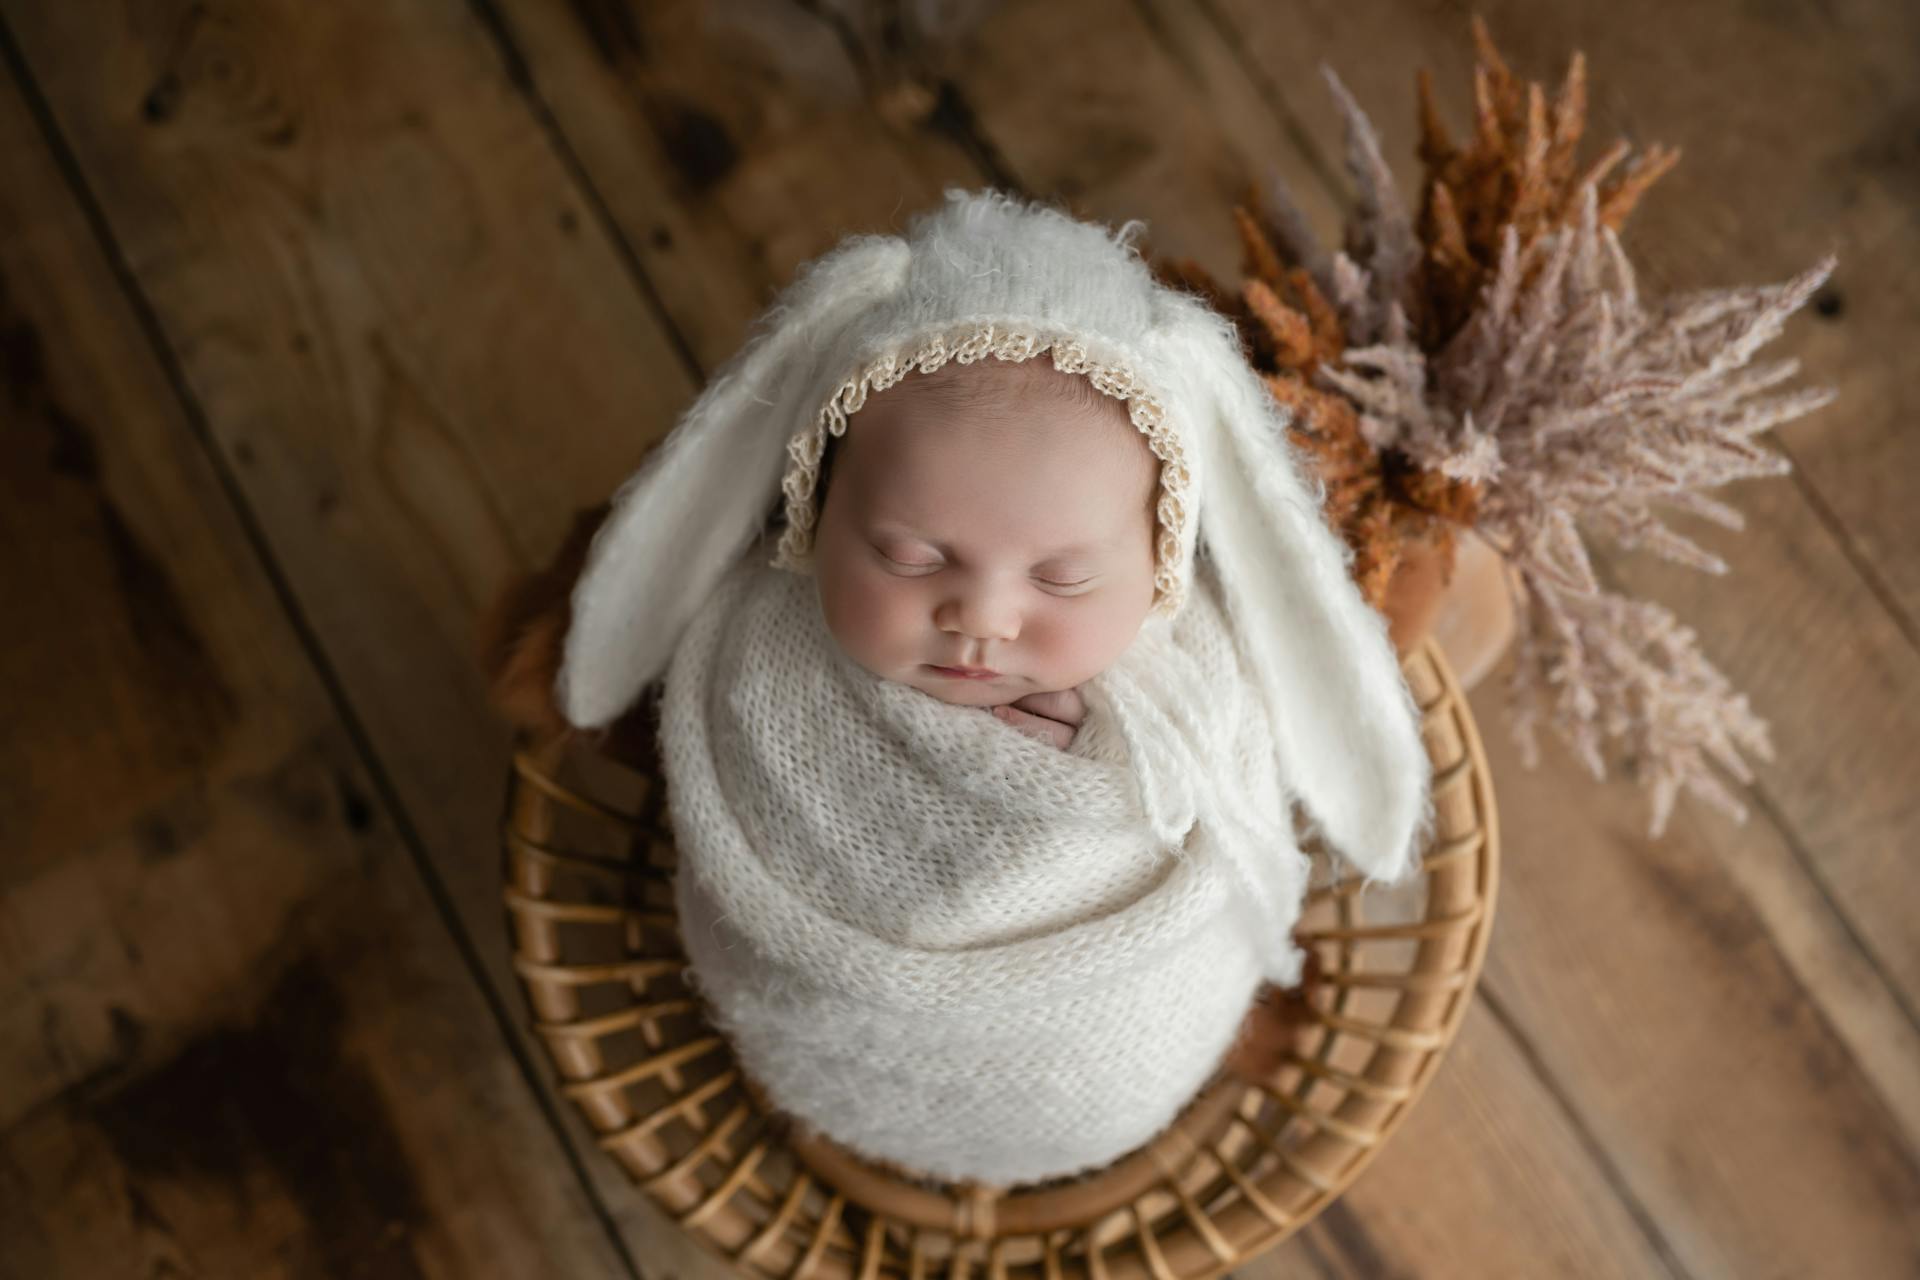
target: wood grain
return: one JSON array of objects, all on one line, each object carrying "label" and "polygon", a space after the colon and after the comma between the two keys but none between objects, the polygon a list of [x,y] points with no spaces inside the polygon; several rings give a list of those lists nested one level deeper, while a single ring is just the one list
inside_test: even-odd
[{"label": "wood grain", "polygon": [[440,919],[134,314],[10,78],[0,86],[0,334],[3,338],[8,627],[0,652],[0,692],[24,717],[8,725],[7,750],[33,759],[29,789],[0,803],[10,846],[0,904],[0,1275],[360,1275],[396,1277],[627,1271],[577,1181],[561,1176],[561,1147]]},{"label": "wood grain", "polygon": [[632,246],[665,313],[701,369],[712,371],[739,346],[749,323],[800,265],[849,233],[897,231],[907,215],[935,203],[944,185],[977,183],[979,174],[953,139],[929,128],[906,138],[874,115],[856,70],[827,22],[785,2],[753,6],[751,34],[716,17],[725,7],[688,0],[612,0],[563,7],[539,0],[497,0],[505,32],[524,61],[531,88],[546,105],[598,191],[622,241]]},{"label": "wood grain", "polygon": [[[499,1007],[519,1008],[503,940],[494,826],[507,757],[507,733],[485,706],[472,652],[477,613],[504,580],[554,543],[575,510],[606,495],[691,391],[683,363],[507,73],[496,43],[465,6],[452,2],[401,6],[130,4],[104,17],[69,6],[7,5],[9,26],[172,358],[352,719],[401,807],[401,823],[456,904],[458,934],[481,959]],[[661,1265],[675,1260],[652,1209],[635,1201],[620,1218],[630,1252]]]},{"label": "wood grain", "polygon": [[1586,1148],[1586,1139],[1543,1083],[1509,1031],[1477,998],[1430,1089],[1361,1180],[1293,1241],[1235,1271],[1244,1280],[1320,1274],[1363,1280],[1391,1276],[1614,1276],[1639,1278],[1677,1274]]},{"label": "wood grain", "polygon": [[[1503,828],[1532,838],[1535,858],[1516,857],[1505,867],[1500,944],[1490,952],[1485,989],[1510,1015],[1608,1159],[1642,1203],[1688,1275],[1906,1275],[1920,1259],[1920,1223],[1899,1208],[1920,1198],[1920,1169],[1891,1109],[1834,1029],[1819,999],[1787,964],[1774,935],[1728,874],[1704,828],[1726,820],[1684,812],[1664,842],[1646,842],[1633,788],[1622,782],[1599,786],[1564,757],[1548,757],[1538,773],[1522,775],[1511,741],[1491,736],[1486,743],[1497,776],[1523,779],[1502,790]],[[1497,713],[1490,696],[1475,699],[1482,719]]]}]

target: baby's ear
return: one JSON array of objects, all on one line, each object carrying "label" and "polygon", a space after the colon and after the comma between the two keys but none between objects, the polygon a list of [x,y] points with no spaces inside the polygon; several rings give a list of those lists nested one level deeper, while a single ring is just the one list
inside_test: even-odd
[{"label": "baby's ear", "polygon": [[806,267],[757,324],[756,336],[715,377],[673,430],[615,495],[610,516],[591,543],[584,571],[572,596],[572,619],[557,680],[559,710],[575,727],[597,728],[615,720],[647,684],[662,675],[681,634],[703,602],[756,536],[779,490],[789,438],[816,407],[801,402],[819,380],[815,366],[851,317],[896,293],[904,281],[910,250],[898,237],[855,237]]},{"label": "baby's ear", "polygon": [[1316,494],[1287,440],[1287,416],[1246,363],[1226,321],[1207,316],[1182,327],[1191,402],[1211,418],[1195,425],[1200,442],[1200,536],[1222,587],[1223,602],[1267,702],[1280,774],[1325,842],[1372,880],[1394,882],[1411,875],[1431,824],[1430,763],[1420,738],[1421,721],[1381,615],[1367,605],[1348,573],[1348,553],[1322,514]]}]

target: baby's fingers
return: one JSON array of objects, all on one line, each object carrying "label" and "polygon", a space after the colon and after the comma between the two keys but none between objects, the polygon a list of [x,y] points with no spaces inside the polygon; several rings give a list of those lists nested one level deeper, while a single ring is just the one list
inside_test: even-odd
[{"label": "baby's fingers", "polygon": [[1077,688],[1059,691],[1030,694],[1016,700],[1012,705],[1019,709],[1069,725],[1079,725],[1085,718],[1085,703]]},{"label": "baby's fingers", "polygon": [[1025,734],[1063,750],[1070,744],[1074,731],[1071,726],[1021,710],[1011,704],[991,708],[994,716]]}]

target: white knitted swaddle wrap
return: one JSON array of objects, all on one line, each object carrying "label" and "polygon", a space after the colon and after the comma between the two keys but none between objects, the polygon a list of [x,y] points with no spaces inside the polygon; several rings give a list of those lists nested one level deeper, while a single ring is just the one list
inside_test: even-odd
[{"label": "white knitted swaddle wrap", "polygon": [[[1382,883],[1413,875],[1432,814],[1419,717],[1380,616],[1367,606],[1288,437],[1291,415],[1248,364],[1234,324],[1195,297],[1159,284],[1122,229],[1117,233],[995,193],[954,192],[899,236],[854,236],[798,274],[741,350],[617,494],[575,589],[556,699],[572,726],[610,726],[654,679],[668,677],[662,743],[684,869],[677,882],[682,928],[698,985],[749,1070],[778,1106],[855,1150],[950,1179],[1025,1182],[1096,1167],[1153,1137],[1218,1066],[1262,976],[1293,985],[1303,958],[1290,942],[1308,867],[1292,837],[1293,808],[1327,847]],[[1120,401],[1160,462],[1153,614],[1116,664],[1084,687],[1090,715],[1063,753],[991,717],[870,676],[833,645],[810,580],[765,567],[772,548],[750,546],[783,496],[782,565],[805,573],[825,445],[872,394],[952,360],[1045,358]]]},{"label": "white knitted swaddle wrap", "polygon": [[1308,877],[1274,770],[1271,736],[1207,577],[1176,620],[1150,619],[1117,664],[1083,688],[1089,715],[1067,752],[1029,738],[977,708],[959,707],[864,671],[833,643],[811,582],[749,557],[726,577],[684,634],[666,678],[661,738],[681,867],[675,890],[695,983],[747,1069],[780,1108],[854,1150],[941,1177],[1007,1184],[1081,1172],[1138,1147],[1167,1125],[1219,1065],[1262,978],[1295,984],[1302,957],[1290,937]]}]

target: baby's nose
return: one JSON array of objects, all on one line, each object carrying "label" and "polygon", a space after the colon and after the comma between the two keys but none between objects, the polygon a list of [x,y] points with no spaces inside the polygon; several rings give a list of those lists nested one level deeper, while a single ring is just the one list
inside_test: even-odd
[{"label": "baby's nose", "polygon": [[1018,637],[1020,626],[1018,609],[1007,593],[975,591],[950,597],[936,611],[935,621],[941,630],[962,634],[970,638],[983,641],[1010,641]]}]

